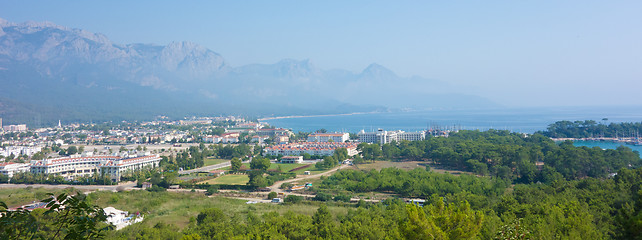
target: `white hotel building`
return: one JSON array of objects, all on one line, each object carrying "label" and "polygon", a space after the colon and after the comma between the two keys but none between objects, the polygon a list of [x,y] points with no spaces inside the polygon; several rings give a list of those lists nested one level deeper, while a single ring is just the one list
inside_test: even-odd
[{"label": "white hotel building", "polygon": [[15,173],[23,172],[27,172],[31,169],[28,163],[21,163],[7,162],[3,162],[5,163],[0,163],[0,174],[2,174],[6,175],[10,178],[12,178]]},{"label": "white hotel building", "polygon": [[359,142],[383,144],[392,142],[393,141],[399,142],[404,140],[411,141],[419,141],[425,139],[425,131],[417,132],[405,132],[400,130],[396,131],[385,131],[381,129],[375,132],[366,132],[362,131],[358,133]]},{"label": "white hotel building", "polygon": [[158,167],[161,159],[159,155],[153,155],[141,154],[130,156],[127,153],[120,156],[86,156],[68,157],[52,159],[38,160],[31,161],[31,172],[35,174],[43,173],[44,174],[56,174],[64,176],[67,179],[73,179],[78,176],[89,176],[95,173],[108,175],[113,181],[120,181],[121,176],[125,173],[139,170],[145,168],[153,168]]}]

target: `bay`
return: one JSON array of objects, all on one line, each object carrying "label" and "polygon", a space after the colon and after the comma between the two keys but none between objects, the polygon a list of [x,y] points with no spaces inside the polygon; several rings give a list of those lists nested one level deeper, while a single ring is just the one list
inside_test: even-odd
[{"label": "bay", "polygon": [[[431,110],[396,112],[368,113],[345,115],[301,116],[262,120],[269,125],[291,129],[295,131],[312,132],[323,128],[331,132],[345,132],[374,131],[378,129],[393,130],[416,131],[438,128],[445,129],[454,129],[483,130],[494,129],[507,130],[515,132],[530,133],[546,129],[548,125],[557,121],[566,120],[574,121],[579,120],[593,120],[606,123],[615,122],[642,122],[642,106],[624,106],[622,107],[567,107],[545,108],[510,108],[463,110]],[[607,121],[601,120],[608,117]]]},{"label": "bay", "polygon": [[576,146],[585,146],[591,148],[595,147],[599,147],[603,149],[615,149],[621,146],[630,147],[633,151],[637,151],[638,153],[642,152],[642,146],[638,145],[631,145],[618,142],[604,141],[573,141],[573,145]]}]

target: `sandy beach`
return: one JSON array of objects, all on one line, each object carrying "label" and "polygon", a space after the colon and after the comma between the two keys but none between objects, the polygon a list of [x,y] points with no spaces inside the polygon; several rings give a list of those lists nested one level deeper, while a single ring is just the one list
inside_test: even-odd
[{"label": "sandy beach", "polygon": [[333,114],[313,115],[298,115],[286,116],[272,117],[262,118],[258,119],[259,122],[263,121],[279,119],[301,118],[312,117],[318,117],[337,116],[346,116],[353,115],[366,114],[379,113],[381,112],[374,111],[372,112],[357,112],[351,113],[337,114]]}]

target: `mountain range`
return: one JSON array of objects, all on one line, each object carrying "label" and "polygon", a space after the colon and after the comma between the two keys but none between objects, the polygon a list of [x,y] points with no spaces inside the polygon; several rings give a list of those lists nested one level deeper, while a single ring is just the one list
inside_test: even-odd
[{"label": "mountain range", "polygon": [[131,44],[114,43],[106,35],[61,26],[48,22],[33,22],[15,23],[0,19],[0,115],[6,123],[27,122],[34,125],[48,125],[60,119],[67,121],[82,121],[129,120],[148,119],[157,115],[180,117],[188,115],[218,115],[237,114],[253,116],[343,113],[361,111],[387,111],[403,109],[448,108],[480,108],[497,105],[483,97],[464,94],[449,83],[417,77],[401,77],[385,67],[374,63],[358,73],[340,69],[323,70],[318,68],[309,60],[285,59],[273,64],[253,64],[233,67],[219,54],[200,45],[189,42],[173,42],[164,46],[137,43]]}]

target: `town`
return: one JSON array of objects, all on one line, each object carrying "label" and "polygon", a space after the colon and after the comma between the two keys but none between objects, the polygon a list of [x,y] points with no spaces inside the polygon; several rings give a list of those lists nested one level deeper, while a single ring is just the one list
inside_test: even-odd
[{"label": "town", "polygon": [[[259,156],[271,156],[273,162],[301,164],[304,160],[314,163],[322,161],[324,157],[333,155],[339,149],[346,149],[348,158],[357,155],[359,143],[371,143],[384,144],[394,142],[424,140],[427,133],[446,137],[449,131],[430,131],[412,132],[379,130],[375,132],[343,133],[329,133],[323,130],[313,133],[295,133],[287,129],[271,127],[263,123],[253,122],[237,117],[195,117],[172,121],[160,115],[155,121],[136,123],[120,122],[122,123],[81,124],[77,123],[65,125],[59,124],[55,127],[28,129],[25,124],[0,126],[2,130],[0,146],[0,173],[4,175],[3,182],[12,182],[11,179],[24,173],[57,177],[67,183],[83,184],[77,180],[83,178],[85,183],[90,183],[85,178],[109,178],[111,184],[116,184],[121,181],[121,176],[132,176],[138,170],[158,168],[162,159],[175,158],[179,151],[186,151],[191,147],[207,144],[215,144],[248,147]],[[179,171],[186,171],[200,166],[179,166]],[[235,156],[247,160],[252,156],[247,153]],[[283,156],[301,156],[293,159]],[[232,155],[218,157],[226,158]]]},{"label": "town", "polygon": [[[630,201],[636,186],[642,160],[637,152],[623,146],[612,149],[576,147],[572,141],[555,142],[551,139],[562,134],[569,138],[597,132],[587,124],[529,134],[498,130],[427,129],[415,132],[381,129],[369,132],[332,132],[322,129],[311,132],[299,132],[237,117],[193,117],[177,120],[158,117],[152,121],[59,124],[53,127],[32,129],[13,126],[3,126],[0,171],[0,187],[6,206],[0,213],[10,217],[54,212],[61,213],[59,202],[70,208],[78,208],[71,203],[92,203],[96,211],[104,211],[107,218],[96,220],[114,227],[117,231],[103,231],[110,238],[140,234],[165,234],[162,238],[179,239],[194,231],[203,236],[221,239],[227,228],[207,223],[218,220],[241,230],[233,234],[244,235],[271,225],[271,215],[283,220],[303,219],[305,235],[314,234],[317,216],[342,216],[344,225],[372,215],[380,224],[385,223],[387,230],[378,232],[372,228],[352,230],[344,234],[374,231],[383,236],[396,229],[417,209],[428,209],[438,215],[460,214],[471,229],[464,238],[481,235],[491,238],[498,233],[481,229],[522,228],[521,223],[500,219],[520,212],[503,204],[517,205],[523,208],[537,208],[543,213],[522,217],[529,225],[542,224],[542,229],[556,228],[561,224],[558,220],[540,221],[560,208],[539,209],[532,200],[521,198],[521,194],[543,195],[545,191],[560,191],[544,199],[546,206],[554,206],[560,198],[574,215],[605,214],[608,209],[572,208],[574,202],[591,199],[607,202],[611,192],[623,191],[622,201]],[[594,128],[609,130],[642,125],[623,123]],[[530,227],[528,231],[545,237],[548,231]],[[247,216],[247,222],[232,222],[234,216]],[[414,231],[406,231],[403,238],[413,238]],[[501,227],[491,225],[490,221],[503,222]],[[593,229],[608,223],[594,223]],[[259,223],[252,220],[260,212]],[[217,220],[202,220],[217,215]],[[592,198],[575,198],[587,194]],[[282,233],[291,238],[297,238],[289,233]],[[492,219],[484,223],[482,216]],[[584,188],[595,189],[587,193]]]}]

